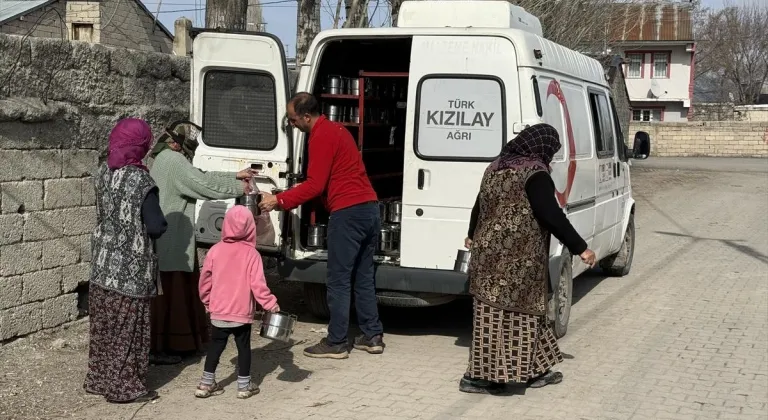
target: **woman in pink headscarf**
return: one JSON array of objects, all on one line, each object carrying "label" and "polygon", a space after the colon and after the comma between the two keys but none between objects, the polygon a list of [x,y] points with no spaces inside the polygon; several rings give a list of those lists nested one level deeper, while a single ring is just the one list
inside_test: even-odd
[{"label": "woman in pink headscarf", "polygon": [[146,379],[149,363],[151,299],[157,295],[157,260],[153,242],[165,232],[167,224],[159,205],[158,189],[143,162],[152,144],[152,131],[144,120],[130,118],[119,121],[110,133],[107,162],[100,167],[95,183],[97,214],[97,224],[92,237],[92,254],[89,292],[90,338],[88,371],[84,385],[86,392],[104,396],[107,401],[116,403],[145,402],[157,398],[157,392],[147,390]]}]

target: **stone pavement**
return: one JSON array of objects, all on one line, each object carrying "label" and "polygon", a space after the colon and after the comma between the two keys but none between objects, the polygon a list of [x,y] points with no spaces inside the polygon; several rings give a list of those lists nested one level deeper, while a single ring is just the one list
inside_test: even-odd
[{"label": "stone pavement", "polygon": [[[383,312],[388,348],[380,357],[355,351],[347,361],[310,360],[300,355],[304,343],[290,348],[254,338],[254,371],[263,377],[261,394],[247,401],[236,400],[231,375],[235,354],[231,345],[219,368],[219,379],[225,378],[227,393],[208,400],[195,400],[191,394],[202,368],[200,362],[172,372],[171,368],[155,368],[151,380],[163,396],[157,403],[144,406],[113,406],[83,395],[84,405],[69,406],[66,418],[122,419],[379,419],[515,419],[767,419],[768,415],[768,224],[765,207],[768,202],[768,174],[760,172],[690,172],[636,168],[632,175],[637,203],[637,246],[632,273],[624,278],[606,278],[591,272],[575,280],[575,301],[568,335],[559,341],[567,360],[559,367],[566,376],[562,384],[508,396],[479,396],[459,393],[456,385],[465,368],[470,324],[470,306],[465,301],[435,308],[405,310],[388,308]],[[295,336],[310,343],[320,338],[321,324],[302,322]],[[82,351],[72,353],[73,375],[84,375]],[[0,398],[0,412],[14,413]]]}]

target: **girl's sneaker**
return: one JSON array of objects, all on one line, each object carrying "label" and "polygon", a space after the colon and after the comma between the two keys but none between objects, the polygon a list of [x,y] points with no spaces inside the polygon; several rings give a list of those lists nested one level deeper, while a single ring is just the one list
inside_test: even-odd
[{"label": "girl's sneaker", "polygon": [[237,397],[239,399],[246,399],[258,394],[261,390],[256,386],[251,383],[247,386],[247,387],[242,389],[238,388],[238,392]]},{"label": "girl's sneaker", "polygon": [[211,396],[219,395],[225,391],[215,382],[211,385],[207,385],[200,383],[195,391],[195,397],[200,398],[207,398]]}]

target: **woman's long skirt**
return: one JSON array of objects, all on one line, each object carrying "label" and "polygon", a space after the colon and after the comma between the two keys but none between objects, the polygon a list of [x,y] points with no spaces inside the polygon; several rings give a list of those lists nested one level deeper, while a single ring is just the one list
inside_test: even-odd
[{"label": "woman's long skirt", "polygon": [[110,290],[91,284],[89,290],[90,335],[88,370],[84,385],[85,390],[92,394],[102,395],[108,400],[114,402],[128,402],[147,393],[146,382],[149,362],[150,330],[150,299],[131,298]]},{"label": "woman's long skirt", "polygon": [[204,347],[210,340],[209,324],[205,309],[199,297],[199,290],[198,285],[199,271],[193,272],[161,272],[162,293],[152,303],[152,338],[151,349],[153,353],[186,354],[204,351]]},{"label": "woman's long skirt", "polygon": [[474,307],[473,335],[467,372],[472,379],[481,379],[499,383],[525,383],[529,380],[545,373],[558,363],[563,361],[554,333],[546,321],[546,315],[537,316],[518,312],[499,309],[475,299]]}]

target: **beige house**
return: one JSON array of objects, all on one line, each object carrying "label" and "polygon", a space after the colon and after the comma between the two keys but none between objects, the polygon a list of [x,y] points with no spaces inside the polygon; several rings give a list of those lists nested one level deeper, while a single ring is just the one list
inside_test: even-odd
[{"label": "beige house", "polygon": [[0,0],[0,33],[26,36],[76,40],[137,50],[172,53],[173,36],[139,0],[114,0],[92,1],[68,0]]}]

